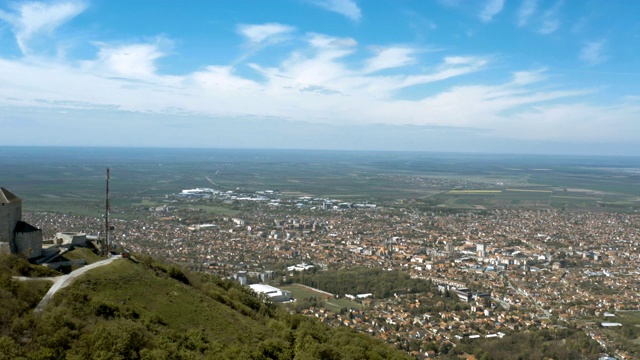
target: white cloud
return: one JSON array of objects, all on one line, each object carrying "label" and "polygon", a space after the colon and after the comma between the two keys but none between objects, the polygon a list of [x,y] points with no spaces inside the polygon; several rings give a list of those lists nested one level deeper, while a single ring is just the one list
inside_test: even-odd
[{"label": "white cloud", "polygon": [[402,67],[415,62],[413,57],[419,50],[408,47],[393,47],[384,49],[366,60],[360,68],[353,65],[349,58],[358,51],[355,40],[348,38],[336,38],[318,34],[310,34],[308,49],[295,51],[277,67],[266,68],[254,63],[250,66],[264,76],[270,90],[279,92],[302,91],[306,92],[312,89],[317,93],[341,94],[347,96],[364,96],[377,99],[385,99],[402,89],[417,85],[441,81],[481,70],[488,61],[481,57],[452,56],[443,58],[440,64],[420,73],[399,73],[392,75],[378,75],[379,70]]},{"label": "white cloud", "polygon": [[[34,107],[59,111],[75,109],[114,109],[151,116],[165,114],[184,114],[226,119],[243,118],[273,118],[324,124],[358,124],[364,126],[374,124],[434,126],[486,129],[496,136],[519,139],[540,140],[594,139],[599,136],[640,141],[634,120],[640,112],[640,99],[629,99],[627,103],[602,107],[571,102],[569,99],[588,94],[591,90],[549,90],[549,84],[544,83],[544,70],[514,72],[511,79],[494,85],[458,85],[438,91],[427,91],[417,100],[397,99],[394,91],[418,84],[437,82],[481,70],[488,61],[480,57],[445,56],[431,72],[390,76],[378,76],[368,72],[367,64],[360,69],[351,68],[344,63],[345,52],[341,55],[335,51],[356,51],[352,48],[312,47],[313,51],[307,55],[299,51],[275,68],[264,68],[254,64],[254,68],[264,72],[265,81],[254,81],[239,75],[232,66],[211,66],[184,76],[173,77],[160,75],[152,63],[162,52],[149,43],[117,47],[104,47],[95,62],[96,66],[79,69],[69,65],[0,59],[0,82],[7,85],[0,88],[0,104],[4,106]],[[134,63],[113,54],[123,51],[136,55]],[[324,37],[322,44],[334,44],[344,42]],[[104,68],[108,66],[110,74],[118,73],[127,78],[106,76]],[[142,70],[130,72],[122,69],[128,65]],[[128,77],[145,79],[141,82],[127,81]]]},{"label": "white cloud", "polygon": [[483,9],[479,15],[481,21],[486,22],[491,21],[493,17],[502,11],[504,4],[504,0],[488,0]]},{"label": "white cloud", "polygon": [[[544,69],[513,72],[511,77],[498,83],[485,84],[479,76],[466,85],[464,76],[491,69],[490,57],[474,55],[443,54],[422,59],[423,50],[406,45],[377,48],[364,59],[358,56],[364,50],[354,38],[307,33],[306,43],[287,54],[286,58],[275,65],[266,65],[257,60],[248,66],[263,76],[258,80],[243,74],[242,68],[231,65],[212,64],[180,76],[164,75],[157,65],[157,61],[169,53],[167,41],[163,39],[142,43],[118,45],[99,43],[95,59],[77,65],[72,63],[0,58],[0,106],[25,107],[59,111],[74,109],[115,109],[133,114],[155,115],[196,114],[205,119],[267,118],[323,124],[356,124],[365,126],[373,124],[436,126],[488,129],[503,137],[535,139],[571,139],[596,133],[609,114],[618,128],[606,130],[610,139],[635,137],[640,142],[640,131],[633,132],[638,114],[639,99],[631,99],[628,104],[602,107],[577,103],[577,99],[593,90],[556,88],[547,82]],[[247,27],[238,30],[251,42],[259,44],[269,43],[272,38],[294,31],[284,26]],[[602,57],[603,42],[591,52]],[[402,92],[412,92],[410,101]]]},{"label": "white cloud", "polygon": [[381,70],[405,66],[413,63],[415,60],[412,55],[416,52],[414,49],[399,47],[392,47],[379,50],[376,56],[367,60],[364,72],[369,73],[376,72]]},{"label": "white cloud", "polygon": [[154,61],[166,55],[161,49],[161,44],[146,43],[112,46],[106,44],[96,43],[99,48],[96,60],[83,62],[84,69],[96,73],[101,73],[107,76],[114,76],[132,79],[147,79],[156,75],[157,67]]},{"label": "white cloud", "polygon": [[608,60],[608,56],[605,54],[606,46],[606,41],[604,40],[597,41],[587,42],[581,50],[579,55],[579,59],[591,65],[597,65],[602,63]]},{"label": "white cloud", "polygon": [[473,57],[457,56],[447,56],[449,57],[445,57],[445,63],[448,65],[466,65],[471,64],[475,62],[475,60]]},{"label": "white cloud", "polygon": [[362,14],[360,9],[357,4],[354,0],[311,0],[312,3],[325,9],[342,15],[352,20],[356,21],[360,20]]},{"label": "white cloud", "polygon": [[[400,67],[412,62],[411,57],[417,50],[409,48],[389,48],[381,51],[364,61],[362,67],[355,67],[348,57],[358,51],[357,43],[352,38],[337,38],[319,34],[310,34],[306,48],[294,51],[276,67],[265,67],[259,64],[249,65],[264,76],[263,81],[254,81],[237,74],[233,66],[209,66],[202,70],[181,76],[161,75],[155,62],[166,54],[162,42],[119,45],[97,44],[100,48],[94,60],[82,62],[79,68],[69,64],[2,60],[0,64],[0,83],[8,85],[0,91],[0,104],[37,106],[58,107],[60,111],[68,107],[101,108],[114,106],[120,110],[157,113],[176,112],[201,114],[208,116],[261,116],[334,123],[349,122],[366,108],[380,108],[392,103],[395,92],[406,87],[440,81],[480,70],[487,63],[483,58],[454,56],[442,58],[439,64],[422,73],[409,73],[390,76],[380,76],[371,71],[392,67]],[[372,113],[371,118],[380,123],[387,121]],[[400,113],[399,118],[400,122],[405,116]]]},{"label": "white cloud", "polygon": [[244,24],[237,27],[238,32],[245,37],[252,44],[260,44],[266,42],[273,42],[281,40],[283,35],[296,31],[294,27],[277,23],[265,23],[267,24],[253,25]]},{"label": "white cloud", "polygon": [[357,41],[352,38],[339,38],[328,36],[322,34],[310,33],[309,36],[309,43],[312,47],[317,48],[335,48],[333,49],[342,48],[348,48],[352,47],[357,46]]},{"label": "white cloud", "polygon": [[538,0],[523,0],[518,12],[518,26],[522,27],[526,25],[529,21],[530,17],[534,15],[537,9],[537,4]]},{"label": "white cloud", "polygon": [[229,89],[253,91],[261,91],[261,85],[253,81],[234,75],[234,69],[229,66],[209,66],[204,71],[194,72],[191,76],[194,82],[203,88],[210,89]]},{"label": "white cloud", "polygon": [[[489,129],[500,129],[505,123],[509,123],[514,115],[528,109],[532,105],[541,105],[548,101],[577,96],[585,94],[585,91],[539,91],[513,81],[502,84],[492,85],[469,85],[452,87],[446,91],[433,95],[412,103],[412,116],[403,118],[404,123],[419,125],[427,123],[438,125],[465,127],[477,127]],[[519,134],[510,134],[517,138]],[[394,111],[401,111],[399,107]],[[521,76],[516,74],[514,78]]]},{"label": "white cloud", "polygon": [[50,34],[63,24],[84,11],[86,7],[84,3],[75,1],[73,2],[58,2],[54,3],[36,2],[27,2],[14,7],[15,13],[11,13],[0,10],[0,19],[10,24],[15,35],[17,43],[23,53],[29,53],[29,48],[28,43],[34,37],[43,33]]}]

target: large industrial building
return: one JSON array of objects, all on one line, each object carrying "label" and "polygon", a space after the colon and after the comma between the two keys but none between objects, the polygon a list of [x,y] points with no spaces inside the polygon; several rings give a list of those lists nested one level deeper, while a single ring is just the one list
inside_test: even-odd
[{"label": "large industrial building", "polygon": [[256,293],[259,294],[263,294],[269,299],[274,302],[284,302],[289,301],[293,298],[291,292],[284,290],[282,290],[272,286],[264,284],[253,284],[248,286]]},{"label": "large industrial building", "polygon": [[42,256],[42,234],[41,230],[27,223],[22,221],[22,200],[15,195],[4,188],[0,188],[0,253],[22,254],[31,259]]}]

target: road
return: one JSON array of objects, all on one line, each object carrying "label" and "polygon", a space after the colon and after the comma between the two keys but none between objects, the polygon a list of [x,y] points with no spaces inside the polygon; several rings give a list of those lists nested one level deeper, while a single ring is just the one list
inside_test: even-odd
[{"label": "road", "polygon": [[[223,187],[219,185],[214,182],[209,176],[205,176],[206,180],[216,187],[221,188]],[[220,169],[216,170],[215,174],[212,175],[212,178],[219,174],[219,170]]]},{"label": "road", "polygon": [[545,318],[549,318],[551,317],[551,313],[538,304],[533,297],[528,295],[523,291],[513,286],[510,280],[508,280],[508,286],[515,291],[528,300],[537,308],[545,314]]},{"label": "road", "polygon": [[56,292],[72,283],[72,281],[86,272],[97,267],[103,266],[108,264],[116,260],[121,258],[121,255],[117,255],[104,260],[85,266],[74,271],[66,275],[56,277],[52,278],[38,278],[38,280],[52,280],[54,283],[47,293],[45,294],[43,298],[35,308],[35,313],[41,313],[50,300]]}]

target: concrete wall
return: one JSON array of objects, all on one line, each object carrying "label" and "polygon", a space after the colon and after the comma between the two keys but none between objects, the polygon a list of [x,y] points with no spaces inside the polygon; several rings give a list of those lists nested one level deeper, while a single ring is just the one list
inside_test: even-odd
[{"label": "concrete wall", "polygon": [[66,245],[70,244],[77,245],[81,246],[86,245],[86,241],[87,241],[85,233],[73,232],[56,232],[56,238],[55,243],[59,245]]}]

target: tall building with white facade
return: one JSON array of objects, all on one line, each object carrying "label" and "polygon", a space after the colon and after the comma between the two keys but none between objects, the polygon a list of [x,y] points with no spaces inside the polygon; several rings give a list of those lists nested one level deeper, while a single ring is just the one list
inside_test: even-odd
[{"label": "tall building with white facade", "polygon": [[446,245],[446,251],[449,255],[453,255],[455,252],[455,247],[453,243],[454,242],[448,242]]},{"label": "tall building with white facade", "polygon": [[486,255],[486,244],[480,243],[478,243],[476,247],[477,256],[481,258],[484,258]]}]

